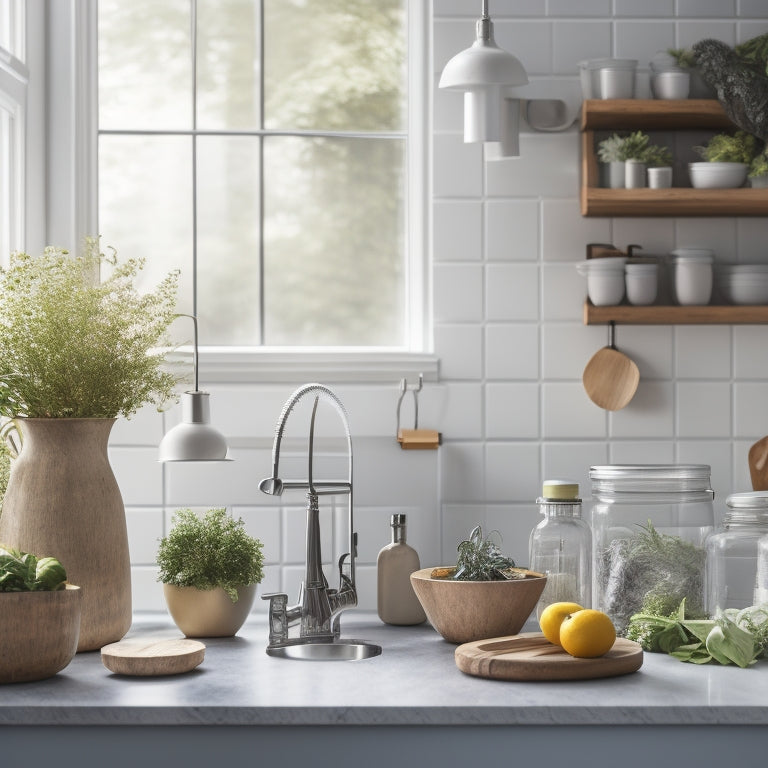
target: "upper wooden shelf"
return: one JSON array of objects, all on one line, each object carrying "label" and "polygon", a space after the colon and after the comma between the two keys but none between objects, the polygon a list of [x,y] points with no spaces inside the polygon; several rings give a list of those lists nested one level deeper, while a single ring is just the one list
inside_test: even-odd
[{"label": "upper wooden shelf", "polygon": [[663,100],[656,99],[596,100],[584,100],[582,109],[581,126],[582,130],[692,129],[707,128],[717,129],[734,127],[718,101],[705,99]]},{"label": "upper wooden shelf", "polygon": [[651,325],[696,324],[768,324],[768,306],[751,306],[717,305],[695,306],[639,306],[625,305],[596,307],[587,299],[584,305],[583,319],[585,325],[607,324],[611,322],[618,324]]},{"label": "upper wooden shelf", "polygon": [[695,189],[691,187],[675,187],[668,189],[610,189],[599,186],[599,165],[596,154],[596,130],[685,130],[702,129],[719,130],[735,128],[717,100],[692,99],[680,100],[654,100],[629,99],[625,100],[587,100],[583,102],[581,123],[582,135],[582,160],[581,213],[585,216],[669,217],[676,216],[768,216],[768,189],[749,188],[729,189]]}]

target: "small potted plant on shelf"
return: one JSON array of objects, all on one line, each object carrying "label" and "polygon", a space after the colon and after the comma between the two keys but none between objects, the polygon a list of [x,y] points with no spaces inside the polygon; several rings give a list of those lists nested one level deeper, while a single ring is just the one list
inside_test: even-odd
[{"label": "small potted plant on shelf", "polygon": [[253,604],[257,586],[263,578],[263,565],[262,542],[246,533],[243,520],[230,517],[224,508],[209,509],[201,518],[190,509],[177,510],[172,519],[172,530],[160,542],[157,560],[160,570],[159,579],[163,584],[163,590],[170,614],[177,625],[187,637],[212,637],[233,636],[242,626]]},{"label": "small potted plant on shelf", "polygon": [[753,188],[763,188],[768,187],[768,145],[763,151],[756,155],[751,161],[748,176],[750,184]]},{"label": "small potted plant on shelf", "polygon": [[672,186],[672,154],[668,147],[657,145],[652,145],[647,148],[644,156],[644,160],[647,167],[649,184],[650,188],[667,188]]},{"label": "small potted plant on shelf", "polygon": [[625,182],[625,163],[622,154],[622,149],[625,138],[616,132],[607,138],[599,142],[597,153],[598,158],[607,170],[607,177],[604,185],[613,189],[620,188],[624,188]]},{"label": "small potted plant on shelf", "polygon": [[750,165],[758,150],[758,138],[744,131],[739,130],[732,134],[722,133],[714,135],[706,145],[693,148],[703,158],[704,162],[689,163],[689,173],[692,185],[696,188],[733,188],[742,186],[745,182]]}]

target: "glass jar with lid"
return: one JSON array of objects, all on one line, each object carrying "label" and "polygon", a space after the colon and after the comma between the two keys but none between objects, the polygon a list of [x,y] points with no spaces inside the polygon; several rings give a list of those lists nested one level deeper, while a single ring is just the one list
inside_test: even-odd
[{"label": "glass jar with lid", "polygon": [[579,497],[579,484],[564,480],[544,481],[542,495],[537,501],[540,511],[544,518],[531,532],[529,542],[529,568],[547,575],[547,582],[537,606],[537,619],[548,605],[555,602],[574,602],[586,608],[591,606],[591,532],[587,523],[581,518],[582,501]]},{"label": "glass jar with lid", "polygon": [[768,491],[733,493],[726,500],[726,510],[721,529],[707,539],[707,607],[710,614],[714,615],[718,609],[742,609],[765,601],[760,600],[757,587],[759,543],[761,537],[768,535]]},{"label": "glass jar with lid", "polygon": [[676,465],[652,464],[616,465],[591,466],[590,472],[593,500],[591,522],[593,541],[593,607],[605,612],[611,617],[619,634],[624,634],[632,615],[642,610],[665,614],[677,609],[684,597],[686,601],[686,615],[691,618],[705,616],[705,541],[714,529],[713,492],[710,487],[710,466],[696,464]]}]

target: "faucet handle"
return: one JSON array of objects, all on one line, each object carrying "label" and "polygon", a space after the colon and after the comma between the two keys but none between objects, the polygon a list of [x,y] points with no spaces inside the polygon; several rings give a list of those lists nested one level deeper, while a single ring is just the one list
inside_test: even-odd
[{"label": "faucet handle", "polygon": [[269,600],[269,623],[270,627],[269,640],[270,645],[276,643],[284,642],[288,636],[288,623],[287,610],[288,596],[284,593],[268,593],[262,595],[262,599]]}]

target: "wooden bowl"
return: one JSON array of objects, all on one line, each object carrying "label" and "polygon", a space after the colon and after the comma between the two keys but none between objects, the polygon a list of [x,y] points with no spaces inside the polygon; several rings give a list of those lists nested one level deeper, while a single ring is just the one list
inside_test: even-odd
[{"label": "wooden bowl", "polygon": [[413,588],[432,626],[448,641],[457,644],[490,638],[517,634],[535,607],[546,583],[546,577],[527,576],[522,579],[499,581],[460,581],[430,578],[432,567],[413,572],[410,577]]},{"label": "wooden bowl", "polygon": [[75,655],[79,641],[82,593],[79,586],[67,585],[64,590],[53,591],[0,593],[0,615],[2,619],[2,630],[0,634],[0,683],[9,683],[41,680],[52,676],[66,667]]}]

